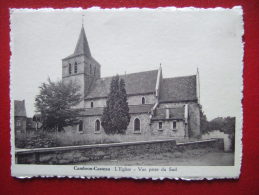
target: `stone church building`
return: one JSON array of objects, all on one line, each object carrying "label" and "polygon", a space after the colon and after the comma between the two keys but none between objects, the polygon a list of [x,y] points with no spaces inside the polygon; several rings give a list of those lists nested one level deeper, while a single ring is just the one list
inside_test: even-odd
[{"label": "stone church building", "polygon": [[[200,115],[199,92],[199,78],[198,71],[196,75],[168,78],[163,78],[162,68],[161,66],[156,70],[148,71],[122,75],[118,75],[125,80],[126,90],[128,97],[129,110],[131,118],[126,133],[131,134],[150,136],[161,135],[172,137],[198,137],[200,134]],[[84,109],[80,123],[76,126],[65,128],[77,133],[94,134],[103,134],[105,133],[101,125],[101,118],[109,91],[112,77],[101,77],[101,66],[93,57],[91,53],[85,33],[83,25],[73,54],[67,57],[62,60],[62,76],[63,82],[68,82],[72,81],[80,84],[80,88],[83,99],[78,106]]]}]

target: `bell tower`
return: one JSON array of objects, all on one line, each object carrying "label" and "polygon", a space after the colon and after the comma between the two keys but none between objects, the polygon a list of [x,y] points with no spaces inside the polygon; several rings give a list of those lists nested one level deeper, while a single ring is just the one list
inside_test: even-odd
[{"label": "bell tower", "polygon": [[[83,100],[87,95],[87,94],[91,88],[92,84],[94,83],[96,79],[99,79],[101,75],[100,70],[101,67],[99,63],[92,57],[91,53],[86,36],[83,24],[81,30],[81,31],[73,54],[63,59],[62,60],[62,81],[66,83],[69,82],[76,82],[80,87],[80,92],[82,96]],[[83,101],[77,106],[80,107],[84,107],[84,101]]]}]

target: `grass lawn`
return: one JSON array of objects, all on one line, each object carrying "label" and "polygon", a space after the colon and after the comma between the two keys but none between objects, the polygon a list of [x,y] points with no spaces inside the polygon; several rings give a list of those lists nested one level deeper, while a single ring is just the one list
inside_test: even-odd
[{"label": "grass lawn", "polygon": [[112,165],[129,166],[144,165],[149,166],[147,165],[154,166],[158,165],[161,166],[234,166],[234,153],[229,153],[218,151],[208,151],[208,149],[194,149],[189,151],[170,153],[168,152],[155,155],[145,154],[128,158],[121,158],[114,160],[103,160],[92,162],[83,163],[81,164],[88,165],[92,164],[97,165]]}]

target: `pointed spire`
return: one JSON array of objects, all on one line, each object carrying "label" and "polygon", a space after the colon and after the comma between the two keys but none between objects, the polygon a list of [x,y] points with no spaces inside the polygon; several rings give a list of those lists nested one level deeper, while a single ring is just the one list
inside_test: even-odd
[{"label": "pointed spire", "polygon": [[82,27],[84,27],[84,13],[82,16]]},{"label": "pointed spire", "polygon": [[84,54],[88,57],[91,57],[91,54],[87,39],[86,37],[84,27],[82,22],[82,26],[81,30],[77,43],[74,53],[75,54]]}]

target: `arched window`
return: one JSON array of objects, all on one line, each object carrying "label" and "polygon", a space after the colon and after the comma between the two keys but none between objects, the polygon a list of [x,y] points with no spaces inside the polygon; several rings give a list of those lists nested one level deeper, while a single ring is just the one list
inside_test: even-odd
[{"label": "arched window", "polygon": [[77,62],[75,62],[74,71],[74,73],[77,73]]},{"label": "arched window", "polygon": [[90,63],[90,74],[92,74],[92,65]]},{"label": "arched window", "polygon": [[91,102],[91,108],[95,107],[94,106],[94,102]]},{"label": "arched window", "polygon": [[72,67],[70,63],[69,64],[69,74],[73,73],[72,72]]},{"label": "arched window", "polygon": [[81,132],[83,131],[83,121],[81,120],[80,119],[79,124],[78,131]]},{"label": "arched window", "polygon": [[142,104],[145,104],[145,97],[142,97]]},{"label": "arched window", "polygon": [[97,119],[95,123],[95,131],[100,131],[100,121]]},{"label": "arched window", "polygon": [[134,121],[134,131],[140,131],[140,121],[137,117]]},{"label": "arched window", "polygon": [[175,130],[177,127],[177,122],[175,121],[173,121],[173,129]]}]

